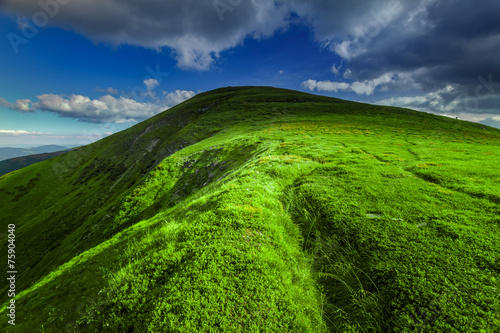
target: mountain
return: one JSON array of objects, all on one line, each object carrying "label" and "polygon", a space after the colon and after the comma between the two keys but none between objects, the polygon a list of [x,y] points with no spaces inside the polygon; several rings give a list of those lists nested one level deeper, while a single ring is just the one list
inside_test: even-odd
[{"label": "mountain", "polygon": [[[15,252],[10,272],[4,271],[3,281],[16,281],[0,287],[0,330],[4,332],[261,332],[480,332],[492,332],[500,329],[500,179],[498,175],[500,130],[472,123],[400,108],[370,105],[269,87],[228,87],[204,93],[126,130],[70,152],[0,177],[1,253]],[[7,294],[16,293],[14,305]],[[15,327],[6,321],[15,319]]]},{"label": "mountain", "polygon": [[51,153],[47,153],[31,155],[9,159],[0,161],[0,176],[1,176],[10,172],[21,169],[30,165],[58,156],[67,152],[71,151],[71,149],[67,150],[64,150]]},{"label": "mountain", "polygon": [[49,153],[66,150],[70,147],[66,147],[57,145],[46,145],[42,146],[29,148],[24,148],[4,147],[0,147],[0,161],[14,158],[19,157],[38,154]]}]

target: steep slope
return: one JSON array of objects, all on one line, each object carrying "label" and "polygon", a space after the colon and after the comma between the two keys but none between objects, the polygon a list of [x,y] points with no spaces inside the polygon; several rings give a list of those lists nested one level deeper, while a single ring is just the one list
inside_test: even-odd
[{"label": "steep slope", "polygon": [[[197,100],[152,118],[124,132],[116,134],[89,146],[79,148],[72,152],[59,157],[2,177],[1,201],[8,203],[0,209],[1,221],[8,221],[23,229],[18,241],[19,255],[24,258],[19,264],[20,275],[18,281],[18,288],[23,289],[28,283],[39,278],[57,266],[67,261],[75,255],[100,243],[123,227],[115,224],[107,223],[110,217],[115,215],[122,197],[137,185],[143,176],[166,157],[178,150],[207,137],[218,130],[214,127],[200,127],[197,137],[191,134],[196,127],[196,122],[210,107],[201,95]],[[209,103],[217,102],[210,99]]]},{"label": "steep slope", "polygon": [[[403,109],[367,105],[274,88],[244,87],[219,89],[198,96],[132,128],[75,151],[0,177],[0,220],[5,231],[8,224],[16,224],[16,328],[0,321],[2,331],[88,332],[147,331],[198,332],[212,330],[233,332],[412,331],[460,332],[498,329],[500,325],[499,283],[500,273],[498,217],[500,198],[500,181],[497,172],[500,131],[490,128],[482,129],[479,125]],[[6,318],[7,287],[1,287],[2,318]]]}]

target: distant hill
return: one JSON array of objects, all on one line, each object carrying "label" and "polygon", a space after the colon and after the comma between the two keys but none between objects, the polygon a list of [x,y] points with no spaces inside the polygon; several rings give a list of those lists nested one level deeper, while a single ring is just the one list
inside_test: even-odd
[{"label": "distant hill", "polygon": [[31,148],[24,148],[4,147],[0,147],[0,161],[1,161],[13,158],[31,155],[47,153],[55,152],[65,150],[70,148],[66,146],[52,145],[45,145]]},{"label": "distant hill", "polygon": [[[229,87],[203,93],[132,127],[91,144],[0,177],[0,251],[3,255],[3,282],[15,274],[15,283],[0,282],[0,332],[312,332],[500,332],[500,178],[498,170],[500,154],[500,129],[406,109],[365,104],[270,87]],[[15,304],[10,303],[9,288],[15,288]],[[8,250],[16,256],[7,268]],[[7,322],[15,309],[15,327]]]},{"label": "distant hill", "polygon": [[71,151],[73,149],[68,149],[64,150],[50,153],[46,153],[24,156],[0,161],[0,176],[1,176],[10,172],[21,169],[30,165],[58,156],[67,152]]}]

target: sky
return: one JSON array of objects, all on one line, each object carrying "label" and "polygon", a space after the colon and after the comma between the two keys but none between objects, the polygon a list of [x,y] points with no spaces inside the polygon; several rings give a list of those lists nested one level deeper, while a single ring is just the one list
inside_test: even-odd
[{"label": "sky", "polygon": [[0,146],[84,145],[132,126],[202,92],[226,86],[259,85],[279,87],[367,103],[398,106],[484,124],[500,128],[500,0],[349,0],[168,0],[0,0]]}]

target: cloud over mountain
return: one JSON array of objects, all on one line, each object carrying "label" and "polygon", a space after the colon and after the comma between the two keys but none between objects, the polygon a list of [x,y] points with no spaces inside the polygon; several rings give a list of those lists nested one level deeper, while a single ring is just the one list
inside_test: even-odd
[{"label": "cloud over mountain", "polygon": [[[93,41],[119,45],[125,44],[157,49],[170,49],[181,69],[209,70],[223,52],[243,44],[247,38],[254,39],[266,38],[293,25],[305,25],[311,28],[314,38],[320,45],[341,57],[344,65],[337,64],[325,69],[325,73],[335,74],[335,79],[327,80],[311,77],[302,84],[306,89],[322,91],[350,91],[359,95],[370,96],[380,92],[391,92],[395,99],[383,98],[387,102],[404,100],[407,106],[437,112],[448,110],[471,114],[498,114],[500,99],[500,29],[498,22],[500,1],[404,0],[372,1],[356,0],[347,1],[333,0],[219,0],[211,1],[177,0],[166,1],[104,0],[2,0],[0,10],[35,21],[37,13],[46,12],[48,24],[77,32]],[[86,120],[100,119],[103,113],[113,119],[114,107],[120,105],[126,112],[118,121],[141,114],[155,113],[155,106],[120,98],[108,97],[94,101],[75,97],[63,103],[75,106]],[[32,111],[26,101],[20,100],[8,107],[21,111]],[[431,93],[440,95],[428,102],[420,103],[423,99],[428,100]],[[53,108],[61,115],[68,115],[64,109]],[[147,82],[148,86],[154,87],[154,82]],[[101,110],[102,102],[108,107]],[[20,24],[21,31],[27,25]],[[50,100],[56,97],[43,97]]]}]

